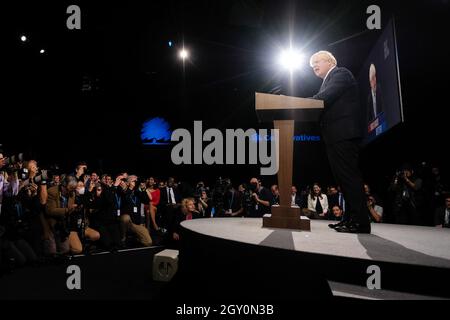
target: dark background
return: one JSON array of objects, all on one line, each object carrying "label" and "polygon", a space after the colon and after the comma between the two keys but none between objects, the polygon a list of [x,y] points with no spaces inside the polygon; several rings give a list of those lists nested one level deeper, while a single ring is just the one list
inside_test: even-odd
[{"label": "dark background", "polygon": [[[288,46],[290,29],[294,46],[302,49],[308,58],[312,52],[323,49],[334,53],[340,66],[345,66],[357,75],[380,32],[366,30],[366,7],[375,3],[381,7],[383,26],[394,15],[396,20],[398,49],[405,121],[364,149],[361,163],[366,180],[377,189],[383,189],[397,167],[405,161],[446,164],[448,121],[445,110],[448,104],[446,99],[449,49],[445,43],[448,38],[449,1],[438,0],[395,3],[390,1],[234,1],[123,1],[119,2],[85,1],[32,2],[3,5],[6,36],[2,38],[5,51],[2,93],[0,139],[7,154],[22,152],[39,160],[41,167],[56,163],[70,171],[78,160],[86,160],[90,168],[115,173],[121,170],[160,177],[172,175],[184,180],[212,180],[217,176],[231,176],[235,182],[245,181],[259,173],[259,166],[173,166],[170,160],[170,147],[144,147],[140,140],[140,128],[146,119],[156,116],[166,117],[173,129],[181,127],[191,128],[194,120],[203,120],[204,128],[260,128],[254,109],[254,91],[267,92],[281,84],[283,93],[309,97],[317,91],[321,83],[307,64],[296,76],[292,87],[288,85],[287,74],[278,72],[274,62],[280,48]],[[326,184],[332,181],[322,142],[296,142],[294,183],[302,185],[316,181]],[[66,7],[75,3],[81,7],[81,30],[67,30],[66,25]],[[192,54],[184,69],[176,55],[183,42]],[[318,134],[318,129],[314,124],[297,129],[297,134]],[[28,35],[29,42],[21,43],[20,34]],[[274,177],[265,177],[265,185],[274,182]],[[47,51],[44,55],[38,54],[41,47]],[[171,49],[167,44],[168,40],[175,42]],[[92,90],[81,90],[89,84]]]}]

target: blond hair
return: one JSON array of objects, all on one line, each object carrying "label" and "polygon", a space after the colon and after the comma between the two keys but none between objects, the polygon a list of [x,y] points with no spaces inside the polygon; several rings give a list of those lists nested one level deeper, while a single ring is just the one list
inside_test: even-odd
[{"label": "blond hair", "polygon": [[322,50],[313,54],[310,59],[310,66],[313,67],[313,66],[312,62],[315,57],[320,55],[325,56],[326,56],[326,58],[325,60],[329,62],[333,65],[335,66],[337,65],[337,61],[333,54],[331,52]]},{"label": "blond hair", "polygon": [[184,198],[181,202],[181,208],[182,212],[186,215],[188,213],[187,206],[188,202],[192,201],[195,205],[195,199],[193,198]]}]

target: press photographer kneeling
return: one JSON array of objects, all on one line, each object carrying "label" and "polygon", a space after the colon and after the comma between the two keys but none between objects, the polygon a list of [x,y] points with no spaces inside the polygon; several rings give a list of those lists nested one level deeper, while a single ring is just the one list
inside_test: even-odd
[{"label": "press photographer kneeling", "polygon": [[48,199],[46,205],[46,211],[51,229],[51,237],[47,239],[49,252],[55,254],[58,248],[59,253],[66,253],[69,251],[73,254],[79,254],[83,252],[83,245],[86,239],[93,241],[100,239],[100,234],[95,230],[89,227],[88,215],[89,215],[88,197],[85,193],[85,187],[83,182],[69,176],[65,180],[63,184],[59,186],[55,186],[48,189]]}]

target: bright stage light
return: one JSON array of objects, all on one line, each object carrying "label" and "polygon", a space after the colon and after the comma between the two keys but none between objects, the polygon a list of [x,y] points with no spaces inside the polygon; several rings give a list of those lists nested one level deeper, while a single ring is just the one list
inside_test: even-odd
[{"label": "bright stage light", "polygon": [[42,48],[40,51],[41,54],[44,54],[45,52],[44,48],[43,50]]},{"label": "bright stage light", "polygon": [[23,34],[20,38],[21,41],[23,42],[27,41],[27,37],[24,35]]},{"label": "bright stage light", "polygon": [[184,60],[189,57],[189,52],[187,50],[183,49],[182,49],[179,54],[180,58]]},{"label": "bright stage light", "polygon": [[298,51],[291,49],[290,50],[286,50],[281,53],[279,59],[279,64],[284,68],[292,72],[300,68],[302,64],[305,56]]}]

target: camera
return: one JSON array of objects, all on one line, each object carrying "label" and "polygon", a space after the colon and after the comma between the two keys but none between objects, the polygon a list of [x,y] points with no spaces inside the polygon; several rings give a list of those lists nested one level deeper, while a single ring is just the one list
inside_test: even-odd
[{"label": "camera", "polygon": [[5,160],[5,166],[13,166],[17,164],[18,163],[23,162],[23,153],[20,153],[16,155],[12,155],[11,157],[6,157]]}]

